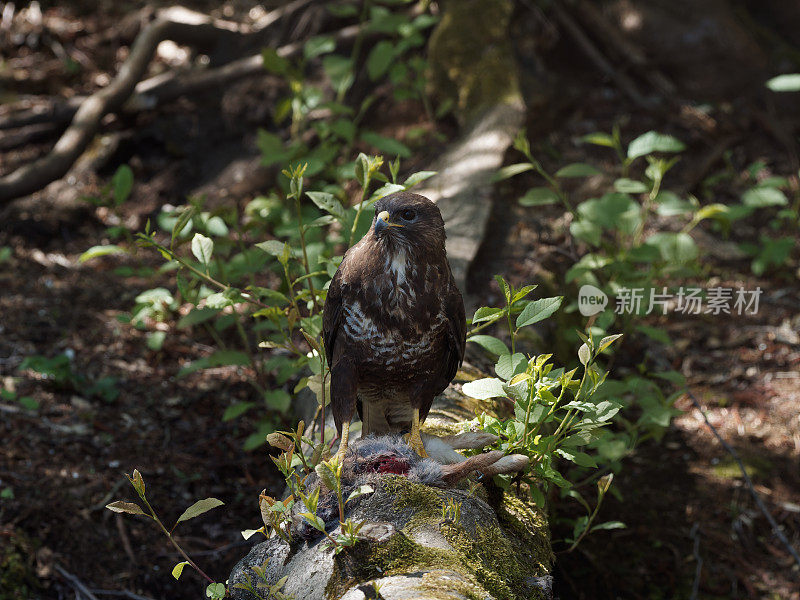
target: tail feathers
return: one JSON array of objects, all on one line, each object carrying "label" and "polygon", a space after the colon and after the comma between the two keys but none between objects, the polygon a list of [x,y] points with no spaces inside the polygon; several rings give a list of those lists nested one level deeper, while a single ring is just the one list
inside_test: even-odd
[{"label": "tail feathers", "polygon": [[362,401],[360,413],[362,423],[362,438],[370,434],[378,435],[397,434],[410,429],[412,418],[412,410],[410,406],[403,406],[396,402],[374,402]]}]

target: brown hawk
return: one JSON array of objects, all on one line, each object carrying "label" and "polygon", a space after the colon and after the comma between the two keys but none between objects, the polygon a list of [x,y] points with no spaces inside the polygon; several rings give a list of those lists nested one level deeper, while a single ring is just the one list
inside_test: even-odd
[{"label": "brown hawk", "polygon": [[418,454],[426,456],[418,426],[425,420],[434,398],[447,387],[462,362],[465,348],[466,326],[463,299],[455,283],[446,257],[444,223],[438,207],[426,197],[407,192],[399,192],[382,198],[375,205],[376,216],[368,233],[347,252],[330,285],[324,309],[323,328],[326,355],[331,371],[331,406],[336,426],[341,438],[339,454],[343,458],[348,442],[349,424],[357,408],[362,422],[362,437],[370,433],[383,434],[410,430],[409,442]]}]

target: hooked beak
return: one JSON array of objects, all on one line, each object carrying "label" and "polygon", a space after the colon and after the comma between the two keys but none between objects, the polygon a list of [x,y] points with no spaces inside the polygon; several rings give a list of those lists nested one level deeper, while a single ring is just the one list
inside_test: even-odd
[{"label": "hooked beak", "polygon": [[381,211],[377,216],[374,228],[375,233],[378,234],[390,227],[402,227],[402,225],[390,222],[389,220],[390,216],[388,211]]}]

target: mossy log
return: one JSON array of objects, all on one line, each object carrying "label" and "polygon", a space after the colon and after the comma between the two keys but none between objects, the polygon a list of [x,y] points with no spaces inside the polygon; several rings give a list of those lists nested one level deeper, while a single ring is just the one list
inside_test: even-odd
[{"label": "mossy log", "polygon": [[[252,567],[264,567],[267,581],[271,586],[286,577],[280,592],[297,600],[358,599],[381,598],[388,600],[538,599],[551,598],[550,570],[553,559],[546,515],[542,509],[494,486],[490,481],[485,486],[463,481],[459,488],[437,488],[413,482],[402,476],[384,475],[371,493],[346,514],[354,520],[365,522],[357,544],[336,554],[321,539],[310,542],[295,539],[290,545],[276,537],[255,546],[234,568],[229,578],[229,586],[235,600],[256,600],[256,596],[236,585],[248,581],[255,588],[259,579]],[[454,384],[436,401],[422,430],[433,435],[447,435],[463,431],[462,423],[482,411],[494,412],[492,403],[480,402],[466,396]],[[270,598],[265,589],[261,599]]]}]

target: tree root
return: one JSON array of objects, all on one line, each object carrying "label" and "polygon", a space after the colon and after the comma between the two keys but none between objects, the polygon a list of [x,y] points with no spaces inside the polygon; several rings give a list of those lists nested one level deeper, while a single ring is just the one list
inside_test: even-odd
[{"label": "tree root", "polygon": [[[233,45],[241,43],[246,36],[256,33],[286,15],[308,4],[310,0],[296,0],[267,15],[248,31],[228,22],[213,20],[206,16],[180,7],[174,7],[158,12],[156,18],[143,27],[134,41],[127,59],[121,66],[117,75],[109,85],[88,97],[74,99],[55,105],[49,110],[32,110],[10,116],[0,124],[1,129],[48,125],[55,129],[71,120],[70,124],[48,154],[0,178],[0,205],[37,191],[65,175],[91,142],[106,114],[122,110],[135,111],[153,108],[163,102],[191,92],[224,84],[239,78],[264,73],[261,54],[235,60],[217,68],[199,71],[171,72],[141,81],[160,43],[167,39],[208,53],[224,42]],[[36,128],[3,137],[2,146],[17,146],[19,141],[32,140],[31,136],[44,136],[44,128]],[[277,54],[286,57],[302,51],[302,43],[293,43],[280,48]],[[356,37],[360,29],[359,25],[342,29],[336,37],[340,41]]]}]

